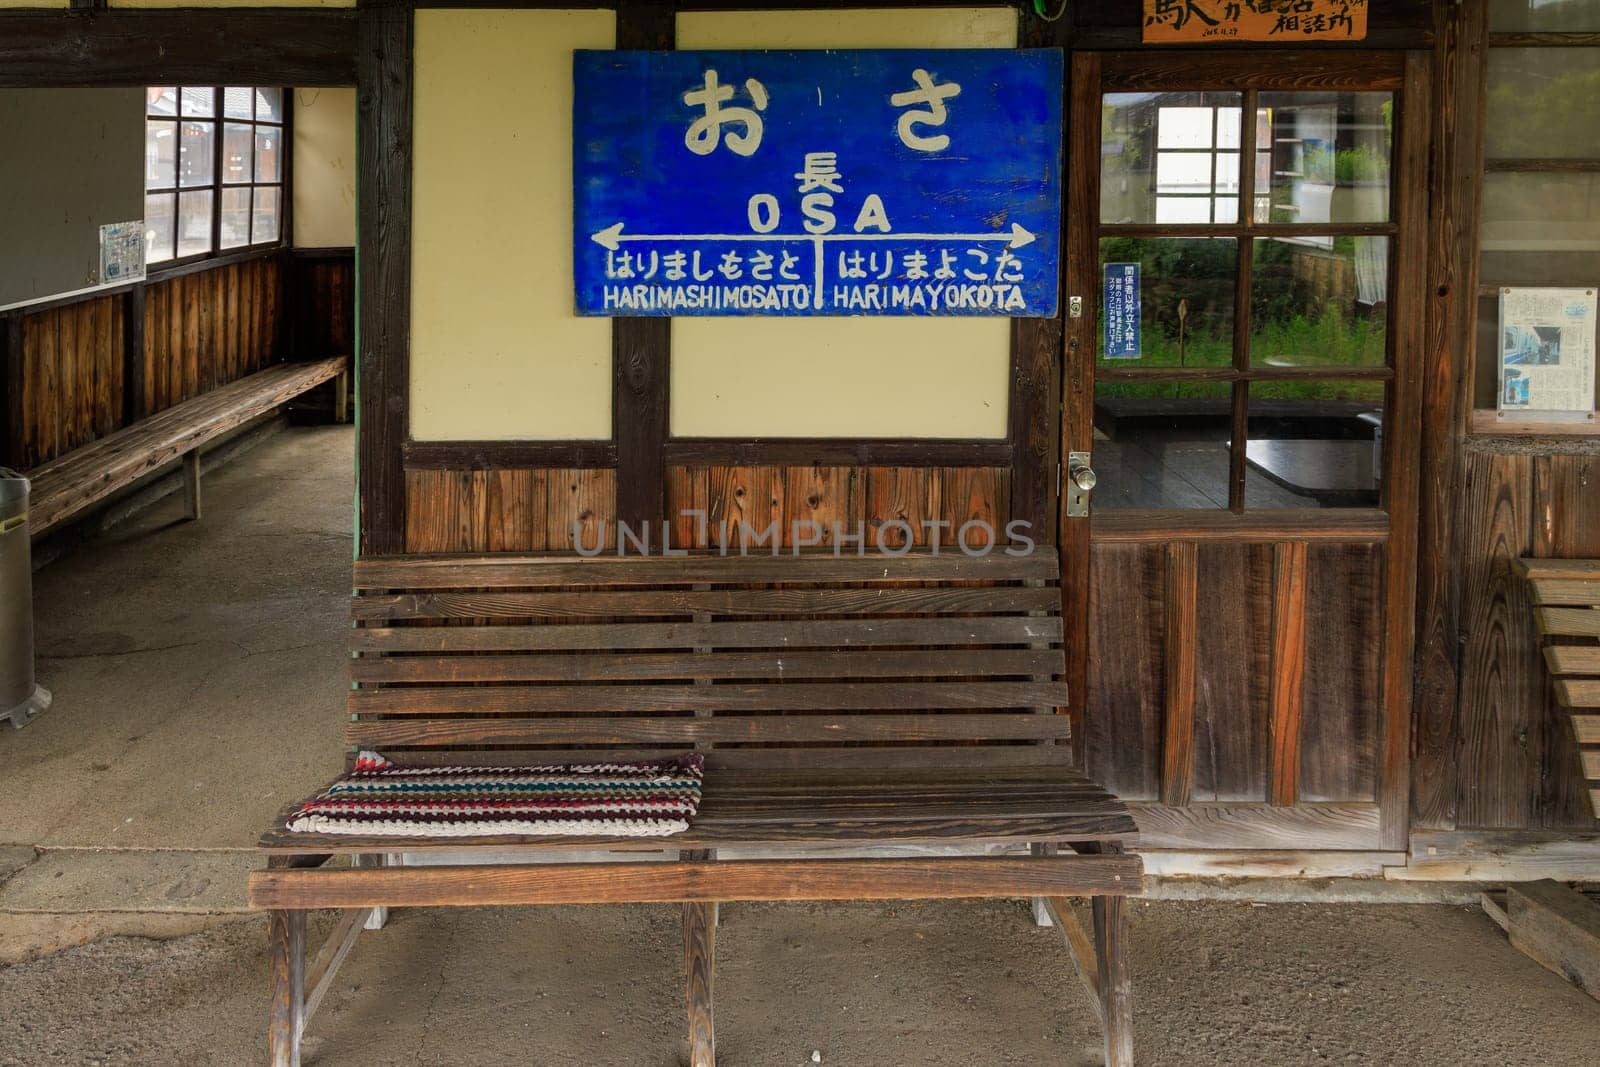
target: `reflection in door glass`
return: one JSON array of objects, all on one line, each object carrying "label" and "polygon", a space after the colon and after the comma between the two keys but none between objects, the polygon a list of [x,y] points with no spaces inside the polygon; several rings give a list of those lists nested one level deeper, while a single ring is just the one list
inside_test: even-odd
[{"label": "reflection in door glass", "polygon": [[1094,509],[1215,509],[1228,507],[1232,387],[1224,382],[1100,382],[1096,388],[1093,462],[1099,479],[1093,498]]},{"label": "reflection in door glass", "polygon": [[1105,223],[1225,224],[1237,223],[1240,164],[1241,93],[1106,93],[1102,105],[1101,221]]},{"label": "reflection in door glass", "polygon": [[1230,238],[1103,238],[1100,243],[1101,277],[1106,264],[1141,264],[1139,357],[1105,360],[1104,304],[1096,334],[1102,365],[1128,369],[1164,367],[1222,367],[1231,365],[1237,265],[1237,242]]},{"label": "reflection in door glass", "polygon": [[1378,236],[1298,236],[1255,239],[1253,254],[1250,337],[1251,364],[1275,367],[1383,366],[1386,359],[1389,270],[1389,239]]},{"label": "reflection in door glass", "polygon": [[1379,381],[1294,381],[1253,382],[1250,386],[1245,494],[1248,509],[1280,508],[1377,507],[1379,503],[1385,382]]},{"label": "reflection in door glass", "polygon": [[[1263,92],[1258,97],[1257,151],[1270,151],[1270,168],[1258,165],[1256,221],[1293,224],[1382,222],[1389,220],[1391,159],[1393,147],[1393,98],[1389,93]],[[1261,192],[1266,192],[1269,217],[1263,219]],[[1261,169],[1270,169],[1270,182],[1264,186],[1260,180]]]}]

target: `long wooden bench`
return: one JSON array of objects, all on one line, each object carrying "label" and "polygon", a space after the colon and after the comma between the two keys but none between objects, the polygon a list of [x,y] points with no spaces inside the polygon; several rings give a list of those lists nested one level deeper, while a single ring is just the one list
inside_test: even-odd
[{"label": "long wooden bench", "polygon": [[1600,560],[1525,559],[1518,561],[1518,570],[1529,579],[1538,629],[1545,639],[1544,655],[1554,683],[1556,699],[1569,710],[1579,750],[1582,774],[1590,785],[1591,811],[1600,819]]},{"label": "long wooden bench", "polygon": [[190,518],[200,517],[200,450],[215,439],[329,380],[337,379],[336,418],[343,420],[348,378],[348,357],[341,356],[314,361],[276,365],[175,405],[27,472],[31,485],[29,534],[36,538],[70,520],[174,460],[184,459],[186,501]]},{"label": "long wooden bench", "polygon": [[[1023,897],[1047,902],[1104,1022],[1108,1063],[1131,1064],[1130,994],[1122,897],[1142,891],[1142,861],[1122,850],[1137,834],[1125,805],[1071,768],[1058,566],[1050,550],[1028,557],[946,555],[633,558],[509,557],[370,559],[355,564],[349,742],[402,763],[450,766],[641,758],[702,750],[707,766],[701,811],[687,831],[666,838],[401,838],[288,832],[287,812],[261,840],[267,867],[250,875],[250,901],[269,912],[274,988],[270,1041],[273,1065],[298,1064],[301,1031],[363,927],[386,907],[625,902],[682,903],[692,1064],[713,1064],[712,975],[717,901]],[[346,909],[333,935],[307,966],[305,911]],[[1077,926],[1063,897],[1092,898],[1093,937]],[[530,862],[474,866],[474,852],[525,852]],[[440,852],[444,865],[396,866],[397,853]]]}]

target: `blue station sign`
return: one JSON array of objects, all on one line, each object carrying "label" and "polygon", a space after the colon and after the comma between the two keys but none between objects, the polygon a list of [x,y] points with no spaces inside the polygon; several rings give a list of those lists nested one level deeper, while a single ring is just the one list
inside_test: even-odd
[{"label": "blue station sign", "polygon": [[645,52],[581,50],[575,54],[575,282],[577,311],[586,315],[984,315],[1046,317],[1056,314],[1060,248],[1062,57],[1058,50]]}]

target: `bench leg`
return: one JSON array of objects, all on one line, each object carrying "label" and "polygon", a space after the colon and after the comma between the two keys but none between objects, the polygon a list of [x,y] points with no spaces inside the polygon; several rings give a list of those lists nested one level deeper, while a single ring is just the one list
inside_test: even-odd
[{"label": "bench leg", "polygon": [[306,912],[302,910],[274,910],[269,913],[269,956],[272,975],[272,995],[269,1031],[270,1064],[274,1067],[299,1067],[301,1039],[304,1022],[305,942]]},{"label": "bench leg", "polygon": [[687,1014],[689,1029],[690,1067],[714,1067],[713,971],[714,967],[715,933],[714,905],[702,903],[687,903],[682,906],[687,986]]},{"label": "bench leg", "polygon": [[350,372],[346,370],[334,378],[334,422],[342,425],[348,421],[348,415],[350,380]]},{"label": "bench leg", "polygon": [[1129,933],[1124,898],[1120,896],[1098,896],[1091,899],[1097,964],[1098,989],[1103,1011],[1105,1042],[1105,1060],[1108,1067],[1133,1067],[1132,997],[1127,952]]},{"label": "bench leg", "polygon": [[202,505],[201,496],[201,458],[199,448],[185,453],[183,460],[183,471],[186,511],[190,520],[197,520],[201,518]]},{"label": "bench leg", "polygon": [[[403,853],[386,853],[373,855],[356,855],[353,864],[358,867],[397,867],[402,865]],[[370,913],[363,926],[364,930],[375,931],[383,929],[389,916],[389,908],[385,906],[378,906],[370,909]]]}]

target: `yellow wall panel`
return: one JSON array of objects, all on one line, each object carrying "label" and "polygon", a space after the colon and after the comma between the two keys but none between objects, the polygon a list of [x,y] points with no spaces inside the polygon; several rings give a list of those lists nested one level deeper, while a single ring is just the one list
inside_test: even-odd
[{"label": "yellow wall panel", "polygon": [[297,247],[318,248],[354,246],[356,226],[356,93],[354,89],[298,89],[294,94],[293,147],[293,242]]},{"label": "yellow wall panel", "polygon": [[[1007,435],[1010,321],[1003,318],[796,318],[674,318],[672,325],[671,430],[677,436],[884,436],[998,438]],[[677,15],[677,45],[683,49],[760,49],[1016,47],[1018,30],[1016,10],[1008,8],[819,11],[687,12]]]},{"label": "yellow wall panel", "polygon": [[412,248],[411,435],[418,440],[610,438],[611,434],[611,331],[609,319],[578,317],[573,310],[571,127],[573,49],[613,47],[616,17],[612,11],[423,9],[416,13]]}]

